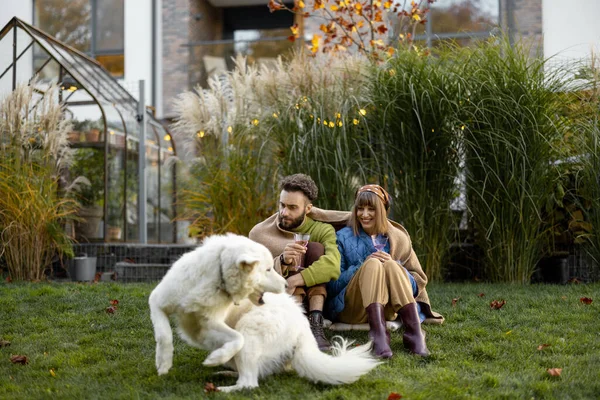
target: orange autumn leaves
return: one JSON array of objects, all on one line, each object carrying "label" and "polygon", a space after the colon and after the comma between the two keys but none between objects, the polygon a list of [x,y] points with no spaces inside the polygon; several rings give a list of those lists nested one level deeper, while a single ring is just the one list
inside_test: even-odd
[{"label": "orange autumn leaves", "polygon": [[[313,56],[319,52],[344,52],[352,47],[376,60],[381,60],[394,54],[395,50],[386,36],[389,30],[388,26],[393,24],[400,33],[401,41],[411,46],[416,24],[425,24],[430,5],[436,0],[429,0],[411,1],[410,7],[405,8],[396,2],[376,0],[355,1],[347,0],[295,0],[292,7],[287,6],[282,0],[270,0],[268,6],[271,12],[285,10],[306,18],[315,17],[325,21],[320,26],[320,33],[315,33],[307,46]],[[296,24],[290,28],[292,33],[287,39],[294,41],[302,35],[301,28]]]}]

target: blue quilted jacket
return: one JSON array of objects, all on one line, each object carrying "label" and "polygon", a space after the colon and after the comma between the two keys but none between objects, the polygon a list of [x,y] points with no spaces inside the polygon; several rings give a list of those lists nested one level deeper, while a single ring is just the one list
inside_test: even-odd
[{"label": "blue quilted jacket", "polygon": [[[326,315],[332,320],[336,320],[339,313],[344,309],[346,289],[351,279],[367,257],[371,254],[376,251],[372,243],[371,237],[360,228],[359,235],[355,236],[351,227],[345,227],[337,232],[337,243],[341,256],[341,273],[338,279],[327,284],[327,301],[325,307]],[[384,252],[390,252],[389,241],[384,248]],[[420,315],[422,321],[425,315]],[[415,283],[412,287],[416,287]]]}]

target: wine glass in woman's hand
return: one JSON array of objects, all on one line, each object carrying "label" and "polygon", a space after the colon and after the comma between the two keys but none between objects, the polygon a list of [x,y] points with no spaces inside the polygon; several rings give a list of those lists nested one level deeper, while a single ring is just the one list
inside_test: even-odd
[{"label": "wine glass in woman's hand", "polygon": [[372,242],[377,251],[383,251],[386,245],[388,240],[387,236],[380,234],[376,234],[378,235],[371,235]]}]

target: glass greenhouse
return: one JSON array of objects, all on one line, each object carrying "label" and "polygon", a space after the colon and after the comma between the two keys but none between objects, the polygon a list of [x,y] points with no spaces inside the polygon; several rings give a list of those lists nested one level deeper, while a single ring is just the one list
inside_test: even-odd
[{"label": "glass greenhouse", "polygon": [[[74,162],[69,172],[72,177],[85,176],[92,184],[81,191],[81,221],[73,227],[75,237],[81,242],[127,242],[176,243],[176,212],[174,199],[176,187],[175,146],[170,134],[146,107],[140,107],[140,102],[116,80],[95,60],[17,18],[13,18],[0,32],[0,97],[15,89],[18,82],[28,82],[35,85],[35,91],[42,97],[51,82],[61,86],[56,100],[64,105],[67,116],[74,123],[68,139],[75,150]],[[145,180],[139,180],[140,172],[145,174]]]}]

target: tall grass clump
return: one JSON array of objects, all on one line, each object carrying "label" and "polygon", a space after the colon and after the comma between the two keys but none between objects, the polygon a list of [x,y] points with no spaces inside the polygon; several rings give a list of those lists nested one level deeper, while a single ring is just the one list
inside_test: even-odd
[{"label": "tall grass clump", "polygon": [[63,227],[69,219],[73,219],[77,205],[75,201],[62,198],[66,188],[60,185],[60,176],[70,162],[71,154],[67,139],[70,123],[63,118],[63,111],[57,100],[57,86],[51,85],[42,97],[34,92],[33,85],[22,84],[0,102],[0,255],[4,260],[10,276],[13,280],[41,280],[44,276],[44,272],[55,256],[72,255],[72,244]]},{"label": "tall grass clump", "polygon": [[318,206],[323,208],[347,210],[352,204],[356,188],[370,180],[366,160],[372,158],[371,148],[363,147],[363,137],[370,131],[365,119],[366,108],[369,103],[368,70],[369,63],[366,58],[359,55],[348,55],[325,53],[314,58],[299,54],[273,72],[274,79],[270,82],[264,82],[264,98],[269,100],[272,113],[269,119],[283,175],[302,172],[310,175],[319,187]]},{"label": "tall grass clump", "polygon": [[318,205],[323,208],[348,209],[352,202],[355,188],[368,180],[363,170],[362,155],[369,150],[362,149],[360,136],[368,129],[361,111],[368,100],[365,70],[366,58],[358,56],[320,55],[314,58],[298,53],[285,62],[280,58],[275,66],[259,68],[247,65],[245,58],[237,57],[233,71],[209,79],[209,87],[181,94],[175,104],[177,119],[173,130],[189,139],[187,148],[194,156],[194,163],[189,169],[189,178],[182,196],[182,203],[187,210],[187,217],[193,220],[193,234],[201,236],[213,232],[231,231],[245,234],[255,224],[276,211],[278,181],[282,176],[299,172],[309,174],[315,179],[320,191]]},{"label": "tall grass clump", "polygon": [[465,146],[467,198],[471,221],[476,232],[475,241],[482,251],[486,277],[493,281],[528,283],[541,253],[544,242],[543,222],[541,212],[547,200],[551,197],[558,175],[553,165],[553,143],[560,142],[570,127],[564,118],[560,118],[562,104],[560,93],[567,90],[572,78],[561,68],[547,68],[547,60],[528,57],[529,51],[521,44],[510,45],[506,39],[492,38],[474,48],[466,62],[462,83],[469,88],[460,110],[462,139]]},{"label": "tall grass clump", "polygon": [[192,219],[191,232],[192,236],[203,236],[214,233],[232,232],[246,235],[256,223],[270,215],[275,207],[278,164],[274,160],[274,148],[269,130],[264,128],[263,116],[267,113],[257,90],[259,70],[246,64],[246,60],[240,57],[236,61],[235,71],[209,79],[209,89],[198,87],[192,92],[185,92],[178,97],[175,107],[178,118],[173,129],[187,139],[187,150],[193,156],[179,201],[184,207],[184,218]]},{"label": "tall grass clump", "polygon": [[580,172],[577,177],[577,188],[579,208],[583,211],[585,222],[590,224],[591,229],[580,237],[585,252],[591,262],[590,269],[590,276],[597,279],[600,275],[600,137],[600,58],[596,53],[592,53],[591,64],[584,69],[587,73],[583,74],[589,84],[586,89],[581,91],[580,107],[582,111],[583,120],[578,127],[584,139],[577,160],[581,167]]},{"label": "tall grass clump", "polygon": [[463,89],[454,78],[461,59],[452,53],[459,50],[455,48],[440,52],[434,56],[426,56],[413,51],[403,51],[377,70],[372,91],[374,111],[368,116],[371,133],[363,144],[365,148],[371,147],[377,163],[373,163],[374,172],[389,189],[394,199],[392,210],[394,218],[403,223],[410,233],[416,250],[428,276],[436,281],[442,278],[442,266],[452,240],[452,211],[449,204],[457,196],[455,183],[458,163],[456,109]]}]

